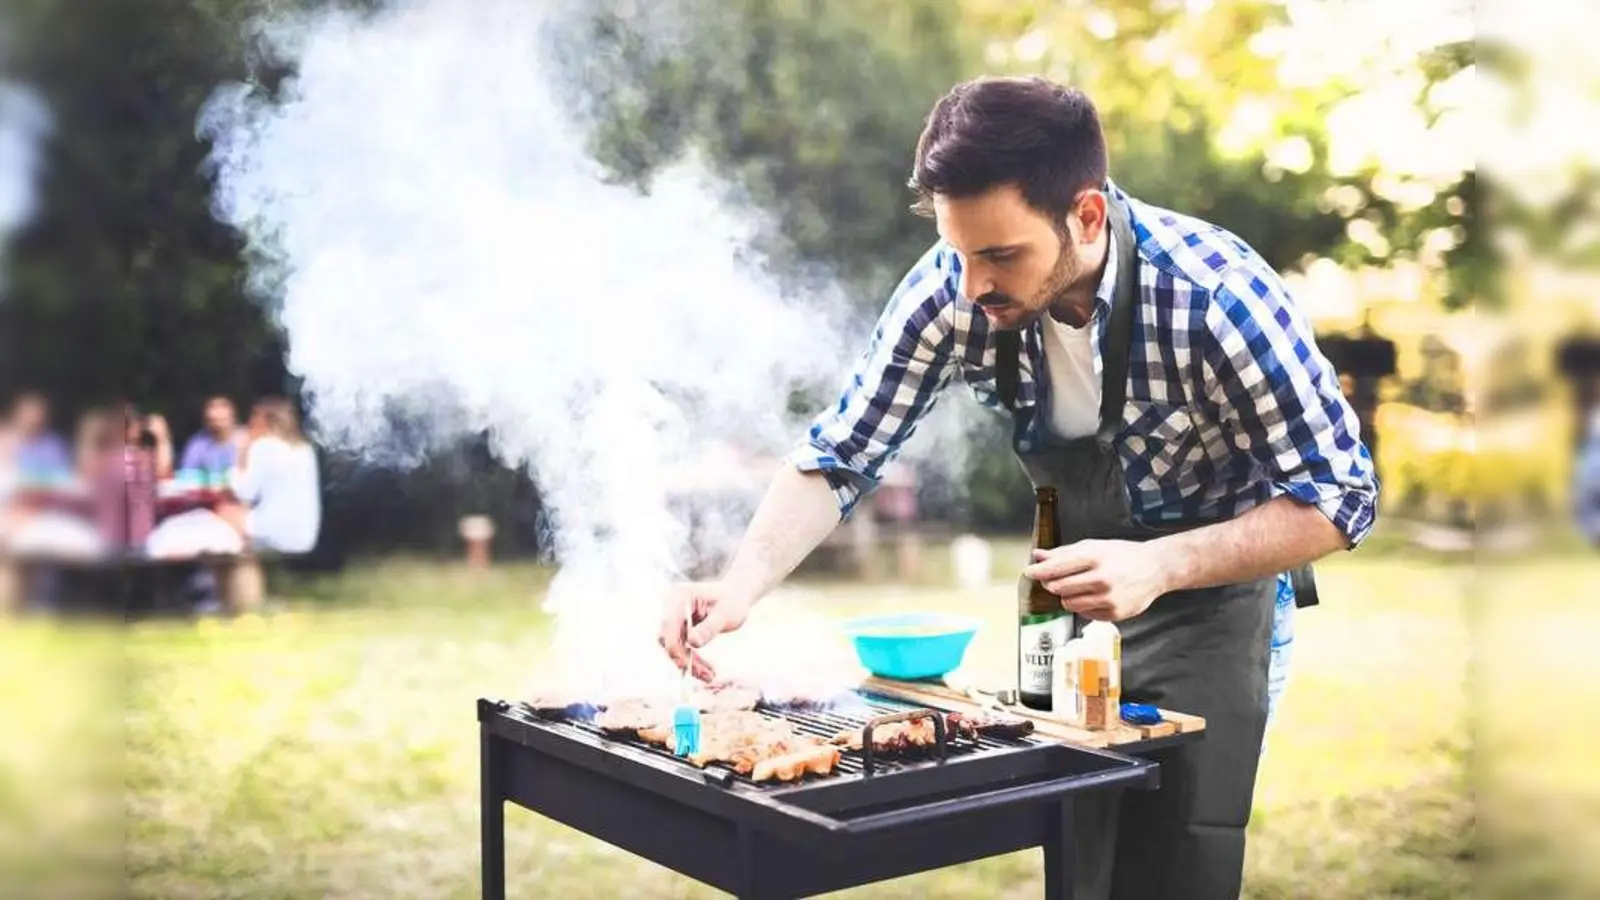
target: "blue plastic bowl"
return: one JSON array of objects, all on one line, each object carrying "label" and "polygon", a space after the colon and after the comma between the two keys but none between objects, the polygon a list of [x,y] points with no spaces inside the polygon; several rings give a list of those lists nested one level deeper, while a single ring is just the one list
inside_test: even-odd
[{"label": "blue plastic bowl", "polygon": [[880,677],[907,680],[931,679],[945,675],[959,667],[966,651],[978,629],[980,619],[936,613],[908,613],[858,618],[844,623],[845,632],[851,637],[858,659],[867,670]]}]

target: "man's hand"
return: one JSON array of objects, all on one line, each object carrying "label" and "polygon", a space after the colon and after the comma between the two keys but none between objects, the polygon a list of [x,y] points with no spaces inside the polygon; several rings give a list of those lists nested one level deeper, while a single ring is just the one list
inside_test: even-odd
[{"label": "man's hand", "polygon": [[1170,590],[1164,569],[1153,557],[1149,544],[1131,541],[1107,540],[1086,540],[1048,550],[1033,550],[1034,563],[1023,570],[1025,576],[1039,582],[1060,598],[1065,609],[1091,619],[1118,622],[1141,615],[1157,597]]},{"label": "man's hand", "polygon": [[[713,581],[681,584],[670,590],[663,603],[659,636],[659,642],[680,669],[691,659],[689,648],[702,648],[719,634],[735,630],[743,625],[754,599],[725,581]],[[716,672],[702,654],[694,653],[692,657],[692,674],[704,681],[713,681]],[[685,618],[692,605],[693,618],[686,630]]]}]

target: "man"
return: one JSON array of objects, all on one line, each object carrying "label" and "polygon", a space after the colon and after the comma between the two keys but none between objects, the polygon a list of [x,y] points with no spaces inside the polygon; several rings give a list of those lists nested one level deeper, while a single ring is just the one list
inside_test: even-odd
[{"label": "man", "polygon": [[213,396],[207,400],[204,410],[204,427],[187,442],[178,467],[179,471],[227,472],[234,467],[239,447],[246,439],[245,433],[239,426],[236,409],[231,400],[223,396]]},{"label": "man", "polygon": [[10,420],[13,433],[15,465],[23,477],[53,478],[71,474],[72,468],[71,450],[65,440],[51,430],[51,413],[49,401],[39,393],[23,392],[13,403]]},{"label": "man", "polygon": [[[950,382],[960,378],[983,404],[1013,416],[1015,451],[1034,483],[1058,488],[1063,545],[1037,553],[1023,576],[1044,583],[1074,615],[1074,633],[1090,618],[1116,621],[1124,636],[1124,696],[1206,716],[1206,740],[1161,755],[1162,790],[1096,798],[1078,806],[1078,896],[1229,898],[1239,895],[1245,832],[1268,709],[1269,654],[1276,622],[1278,576],[1365,538],[1374,520],[1377,484],[1355,418],[1305,319],[1272,269],[1245,242],[1216,226],[1134,200],[1109,180],[1104,138],[1094,106],[1080,93],[1037,78],[983,79],[957,86],[934,107],[917,147],[911,184],[941,238],[900,283],[835,407],[820,417],[767,493],[723,578],[686,587],[664,604],[661,641],[680,664],[685,659],[683,609],[695,610],[686,641],[697,647],[742,624],[752,604],[781,580],[855,507]],[[694,654],[701,678],[714,673]]]}]

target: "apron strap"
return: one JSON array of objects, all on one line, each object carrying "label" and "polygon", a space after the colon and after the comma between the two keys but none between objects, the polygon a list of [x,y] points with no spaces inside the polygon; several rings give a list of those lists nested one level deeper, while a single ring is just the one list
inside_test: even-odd
[{"label": "apron strap", "polygon": [[1020,364],[1020,345],[1019,332],[1012,330],[996,331],[996,370],[997,388],[1000,398],[1006,409],[1014,411],[1017,395]]},{"label": "apron strap", "polygon": [[1126,386],[1133,319],[1138,304],[1138,253],[1127,205],[1112,194],[1107,193],[1107,218],[1115,239],[1117,254],[1117,276],[1106,338],[1102,351],[1102,399],[1100,415],[1100,433],[1102,440],[1109,441],[1120,426],[1126,398]]},{"label": "apron strap", "polygon": [[1295,605],[1300,608],[1314,607],[1320,603],[1314,572],[1313,564],[1306,564],[1290,572],[1290,581],[1295,593]]}]

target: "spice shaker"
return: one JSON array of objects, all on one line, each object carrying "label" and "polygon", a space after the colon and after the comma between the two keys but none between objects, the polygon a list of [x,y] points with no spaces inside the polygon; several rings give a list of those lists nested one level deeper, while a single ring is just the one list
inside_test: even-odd
[{"label": "spice shaker", "polygon": [[1120,631],[1111,622],[1095,621],[1084,627],[1081,638],[1082,646],[1078,671],[1078,687],[1081,694],[1083,726],[1092,730],[1107,730],[1117,727],[1120,721],[1121,663],[1121,648]]}]

